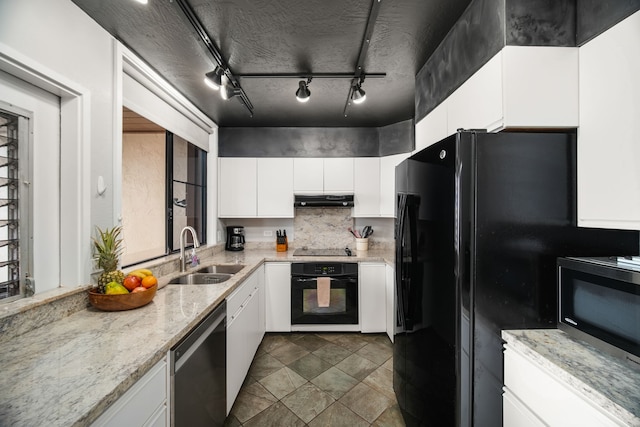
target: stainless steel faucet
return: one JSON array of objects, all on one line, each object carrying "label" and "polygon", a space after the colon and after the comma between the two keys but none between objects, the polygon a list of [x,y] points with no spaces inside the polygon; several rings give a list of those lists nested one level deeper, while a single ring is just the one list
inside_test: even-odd
[{"label": "stainless steel faucet", "polygon": [[186,272],[186,258],[185,254],[186,238],[187,231],[190,231],[192,237],[194,249],[199,247],[199,241],[197,237],[197,234],[194,228],[190,226],[186,226],[181,230],[180,237],[180,272]]}]

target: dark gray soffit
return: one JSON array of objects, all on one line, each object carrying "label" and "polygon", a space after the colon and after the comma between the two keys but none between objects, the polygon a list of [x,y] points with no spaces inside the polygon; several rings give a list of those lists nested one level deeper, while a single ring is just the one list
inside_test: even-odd
[{"label": "dark gray soffit", "polygon": [[242,128],[225,127],[219,129],[218,144],[218,157],[374,157],[411,151],[414,146],[414,139],[413,120],[406,121],[380,128],[363,127],[359,128],[307,128],[290,127]]},{"label": "dark gray soffit", "polygon": [[505,0],[474,0],[466,10],[416,76],[415,111],[415,122],[419,121],[448,96],[492,57],[505,46],[504,27]]},{"label": "dark gray soffit", "polygon": [[640,9],[640,0],[579,0],[577,12],[577,45],[580,46],[587,42]]},{"label": "dark gray soffit", "polygon": [[505,28],[506,45],[527,46],[576,46],[576,0],[506,0]]}]

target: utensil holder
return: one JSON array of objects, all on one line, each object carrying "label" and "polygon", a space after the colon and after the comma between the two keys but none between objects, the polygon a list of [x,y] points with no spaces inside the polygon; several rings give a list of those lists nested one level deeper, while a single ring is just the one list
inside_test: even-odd
[{"label": "utensil holder", "polygon": [[368,243],[369,239],[367,238],[356,238],[356,250],[359,251],[368,251]]}]

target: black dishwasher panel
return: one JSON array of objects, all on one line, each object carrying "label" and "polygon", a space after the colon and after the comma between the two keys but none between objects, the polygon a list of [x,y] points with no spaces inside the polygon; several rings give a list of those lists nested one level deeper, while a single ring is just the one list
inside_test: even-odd
[{"label": "black dishwasher panel", "polygon": [[172,426],[177,427],[223,426],[226,416],[226,302],[224,302],[204,319],[193,331],[171,350],[171,396]]}]

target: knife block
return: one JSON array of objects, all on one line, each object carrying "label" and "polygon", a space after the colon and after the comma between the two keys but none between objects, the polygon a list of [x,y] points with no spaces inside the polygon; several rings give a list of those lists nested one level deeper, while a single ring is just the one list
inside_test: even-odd
[{"label": "knife block", "polygon": [[276,240],[276,251],[279,252],[284,252],[288,251],[288,237],[284,236],[282,237],[278,237]]}]

